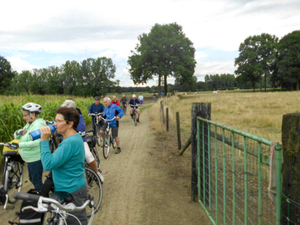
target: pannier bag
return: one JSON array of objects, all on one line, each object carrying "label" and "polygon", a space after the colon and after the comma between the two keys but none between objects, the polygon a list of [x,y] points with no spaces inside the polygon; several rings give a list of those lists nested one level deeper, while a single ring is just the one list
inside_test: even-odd
[{"label": "pannier bag", "polygon": [[[19,225],[41,225],[42,223],[42,219],[43,213],[40,213],[35,211],[31,209],[29,209],[22,211],[22,208],[28,206],[38,207],[37,206],[37,202],[30,201],[28,200],[23,200],[21,204],[21,206],[19,216]],[[32,189],[28,191],[28,193],[33,194],[40,194],[40,190],[34,189]]]},{"label": "pannier bag", "polygon": [[95,136],[87,136],[86,139],[89,146],[89,148],[94,148],[96,145],[96,140]]}]

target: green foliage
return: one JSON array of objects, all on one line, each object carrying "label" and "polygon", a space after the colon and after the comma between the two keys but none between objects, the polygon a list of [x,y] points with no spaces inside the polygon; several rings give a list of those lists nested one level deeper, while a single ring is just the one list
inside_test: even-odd
[{"label": "green foliage", "polygon": [[116,68],[111,58],[102,57],[95,59],[90,58],[79,63],[75,61],[68,61],[60,67],[51,66],[46,69],[33,69],[33,71],[24,71],[13,78],[9,80],[10,88],[4,94],[11,95],[17,95],[22,93],[43,94],[59,94],[81,96],[97,96],[95,95],[103,96],[107,93],[111,92],[114,89],[115,85],[118,85],[119,81],[115,82],[111,80],[115,77]]},{"label": "green foliage", "polygon": [[14,78],[15,74],[16,73],[11,70],[11,66],[10,64],[4,57],[0,56],[0,94],[2,94],[5,90],[5,89],[9,87],[10,85],[11,80]]},{"label": "green foliage", "polygon": [[191,41],[186,37],[182,30],[182,27],[175,23],[163,25],[156,24],[152,28],[149,34],[143,34],[138,37],[140,43],[136,46],[135,51],[132,51],[133,55],[129,57],[128,63],[130,67],[129,71],[131,75],[131,78],[135,84],[146,83],[148,80],[153,79],[153,76],[158,76],[159,93],[162,80],[164,83],[164,91],[167,95],[167,76],[173,76],[182,84],[184,83],[193,84],[193,76],[196,64],[195,57],[195,50]]},{"label": "green foliage", "polygon": [[295,89],[294,86],[296,86],[296,89],[299,90],[300,72],[300,30],[288,34],[282,38],[279,42],[277,49],[278,49],[277,62],[276,67],[277,65],[278,73],[275,79],[279,81],[285,87],[287,87],[292,90]]},{"label": "green foliage", "polygon": [[263,34],[259,35],[251,36],[245,39],[244,43],[241,43],[239,49],[240,52],[239,57],[235,59],[235,66],[238,66],[238,69],[234,72],[241,77],[241,82],[251,82],[254,91],[255,89],[255,83],[258,82],[260,83],[260,90],[262,87],[262,77],[265,76],[265,87],[266,89],[267,76],[273,72],[272,70],[274,67],[275,61],[276,45],[278,42],[278,38],[273,35],[263,33]]}]

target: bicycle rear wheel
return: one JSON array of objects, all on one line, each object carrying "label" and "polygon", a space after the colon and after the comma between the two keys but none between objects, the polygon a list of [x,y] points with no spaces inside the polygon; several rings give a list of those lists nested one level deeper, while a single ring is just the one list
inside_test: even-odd
[{"label": "bicycle rear wheel", "polygon": [[97,150],[95,148],[91,148],[90,150],[92,154],[95,159],[97,165],[97,169],[100,170],[100,159],[98,155]]},{"label": "bicycle rear wheel", "polygon": [[104,138],[103,147],[103,155],[106,160],[108,157],[110,145],[110,135],[106,133]]},{"label": "bicycle rear wheel", "polygon": [[[102,192],[102,186],[101,181],[99,177],[91,168],[87,167],[85,167],[85,172],[86,182],[88,190],[88,194],[94,197],[95,207],[94,211],[95,213],[99,210],[102,200],[103,193]],[[90,217],[92,213],[92,209],[90,207],[86,207],[87,216]]]},{"label": "bicycle rear wheel", "polygon": [[20,192],[22,188],[23,182],[23,164],[17,161],[11,161],[10,164],[10,170],[7,166],[7,168],[5,172],[4,184],[3,186],[8,195],[8,202],[12,204],[17,201],[13,198],[13,194],[16,192]]}]

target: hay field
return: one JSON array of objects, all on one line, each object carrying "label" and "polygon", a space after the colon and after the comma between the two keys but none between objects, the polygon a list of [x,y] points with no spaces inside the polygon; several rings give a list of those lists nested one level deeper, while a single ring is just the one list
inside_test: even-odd
[{"label": "hay field", "polygon": [[267,139],[271,141],[277,141],[281,142],[281,135],[282,119],[284,114],[300,112],[300,91],[286,92],[255,92],[228,92],[224,91],[217,94],[208,93],[203,92],[196,95],[178,96],[174,96],[164,100],[171,111],[171,124],[176,126],[175,113],[179,112],[181,126],[186,133],[190,131],[192,103],[208,102],[211,103],[211,120],[218,123]]}]

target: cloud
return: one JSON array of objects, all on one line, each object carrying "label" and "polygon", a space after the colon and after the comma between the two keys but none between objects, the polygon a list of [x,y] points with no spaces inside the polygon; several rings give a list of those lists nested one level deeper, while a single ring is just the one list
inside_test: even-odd
[{"label": "cloud", "polygon": [[10,63],[13,70],[18,71],[16,72],[20,73],[24,70],[31,70],[35,68],[40,68],[40,67],[29,64],[26,60],[24,60],[19,57],[7,57],[7,59]]}]

